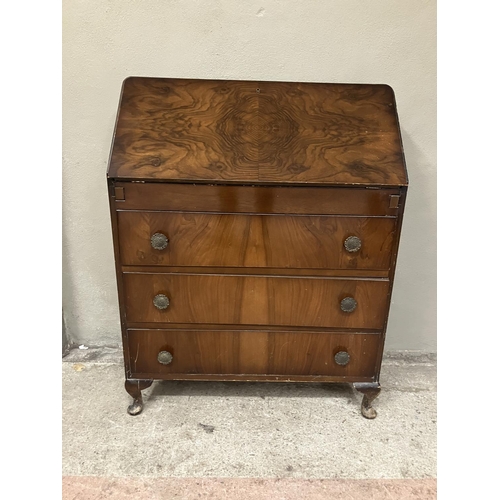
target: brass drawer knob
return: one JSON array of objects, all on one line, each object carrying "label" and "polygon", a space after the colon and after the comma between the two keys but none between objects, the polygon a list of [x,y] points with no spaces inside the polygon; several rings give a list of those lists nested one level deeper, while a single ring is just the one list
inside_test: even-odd
[{"label": "brass drawer knob", "polygon": [[166,365],[170,364],[173,360],[173,356],[170,352],[166,351],[160,351],[157,358],[159,363],[165,365]]},{"label": "brass drawer knob", "polygon": [[352,312],[356,309],[357,305],[357,301],[352,297],[346,297],[341,301],[340,306],[342,311],[345,312],[351,313]]},{"label": "brass drawer knob", "polygon": [[159,294],[154,297],[153,302],[154,305],[157,309],[162,310],[167,309],[169,305],[169,299],[166,295],[162,294]]},{"label": "brass drawer knob", "polygon": [[151,245],[154,249],[159,250],[164,250],[168,245],[169,240],[168,240],[167,236],[161,233],[156,233],[151,236]]},{"label": "brass drawer knob", "polygon": [[335,354],[334,359],[337,364],[341,366],[344,366],[348,364],[350,360],[350,355],[345,351],[340,351]]},{"label": "brass drawer knob", "polygon": [[344,246],[347,251],[350,252],[356,252],[360,250],[361,246],[361,239],[355,236],[349,236],[344,242]]}]

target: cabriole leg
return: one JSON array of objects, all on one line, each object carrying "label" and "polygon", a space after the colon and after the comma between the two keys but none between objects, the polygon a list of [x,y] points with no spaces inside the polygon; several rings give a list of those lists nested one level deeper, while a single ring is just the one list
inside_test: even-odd
[{"label": "cabriole leg", "polygon": [[143,380],[127,379],[125,382],[125,388],[128,393],[133,399],[133,403],[129,406],[127,410],[130,415],[137,415],[141,413],[143,408],[143,404],[142,395],[141,391],[151,386],[153,380]]},{"label": "cabriole leg", "polygon": [[361,412],[364,417],[368,419],[374,419],[377,415],[376,410],[372,407],[372,403],[375,398],[379,395],[381,388],[379,383],[353,383],[354,388],[363,394],[363,398],[361,406]]}]

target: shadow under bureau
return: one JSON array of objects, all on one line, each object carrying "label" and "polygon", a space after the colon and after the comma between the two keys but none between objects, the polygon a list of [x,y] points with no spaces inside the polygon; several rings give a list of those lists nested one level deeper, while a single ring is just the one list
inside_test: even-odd
[{"label": "shadow under bureau", "polygon": [[407,186],[408,182],[393,90],[386,85],[199,80],[131,77],[123,83],[107,176],[114,244],[127,390],[134,400],[127,410],[133,416],[143,411],[141,391],[156,380],[274,381],[351,383],[364,395],[361,410],[367,419],[377,416],[371,403],[380,391],[379,378]]}]

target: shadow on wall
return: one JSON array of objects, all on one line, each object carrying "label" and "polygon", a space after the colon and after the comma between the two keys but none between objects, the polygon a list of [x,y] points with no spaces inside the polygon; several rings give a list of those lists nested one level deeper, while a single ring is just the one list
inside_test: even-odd
[{"label": "shadow on wall", "polygon": [[436,195],[435,174],[435,159],[430,156],[413,139],[406,131],[402,130],[403,143],[409,178],[409,187],[402,229],[386,342],[386,349],[393,350],[407,349],[428,352],[436,352],[436,238],[436,222],[435,217]]},{"label": "shadow on wall", "polygon": [[64,311],[62,311],[62,357],[64,357],[69,353],[70,349],[70,343],[67,335],[65,322],[64,317]]}]

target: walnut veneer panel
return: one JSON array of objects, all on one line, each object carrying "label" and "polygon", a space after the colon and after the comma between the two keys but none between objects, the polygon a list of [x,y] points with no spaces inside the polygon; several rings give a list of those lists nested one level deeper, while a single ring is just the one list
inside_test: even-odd
[{"label": "walnut veneer panel", "polygon": [[[128,330],[127,334],[130,357],[130,370],[133,377],[145,374],[159,378],[163,375],[182,374],[207,374],[302,375],[315,376],[322,375],[348,377],[373,377],[375,373],[376,357],[380,339],[379,334],[355,334],[291,332],[234,331],[159,330]],[[335,363],[334,356],[341,351],[347,352],[350,357],[348,365],[343,366]],[[172,354],[172,361],[167,366],[158,362],[158,353],[165,350]]]},{"label": "walnut veneer panel", "polygon": [[[118,214],[121,259],[124,265],[199,266],[214,266],[332,269],[389,269],[396,224],[396,219],[380,218],[301,216],[271,216],[149,212],[133,212],[125,211]],[[151,236],[159,232],[168,238],[167,248],[157,249],[152,247]],[[360,237],[361,250],[349,252],[343,243],[350,236]]]},{"label": "walnut veneer panel", "polygon": [[109,170],[109,177],[118,178],[219,182],[342,185],[407,185],[407,180],[393,90],[386,85],[304,83],[171,79],[132,77],[124,81]]},{"label": "walnut veneer panel", "polygon": [[[389,287],[389,280],[371,280],[248,276],[169,274],[136,274],[124,273],[126,315],[128,322],[193,323],[247,325],[273,325],[378,329],[383,327],[387,306]],[[353,297],[357,302],[357,308],[349,313],[341,311],[340,303],[345,297]],[[171,304],[164,310],[157,309],[152,301],[157,294],[167,295]]]}]

